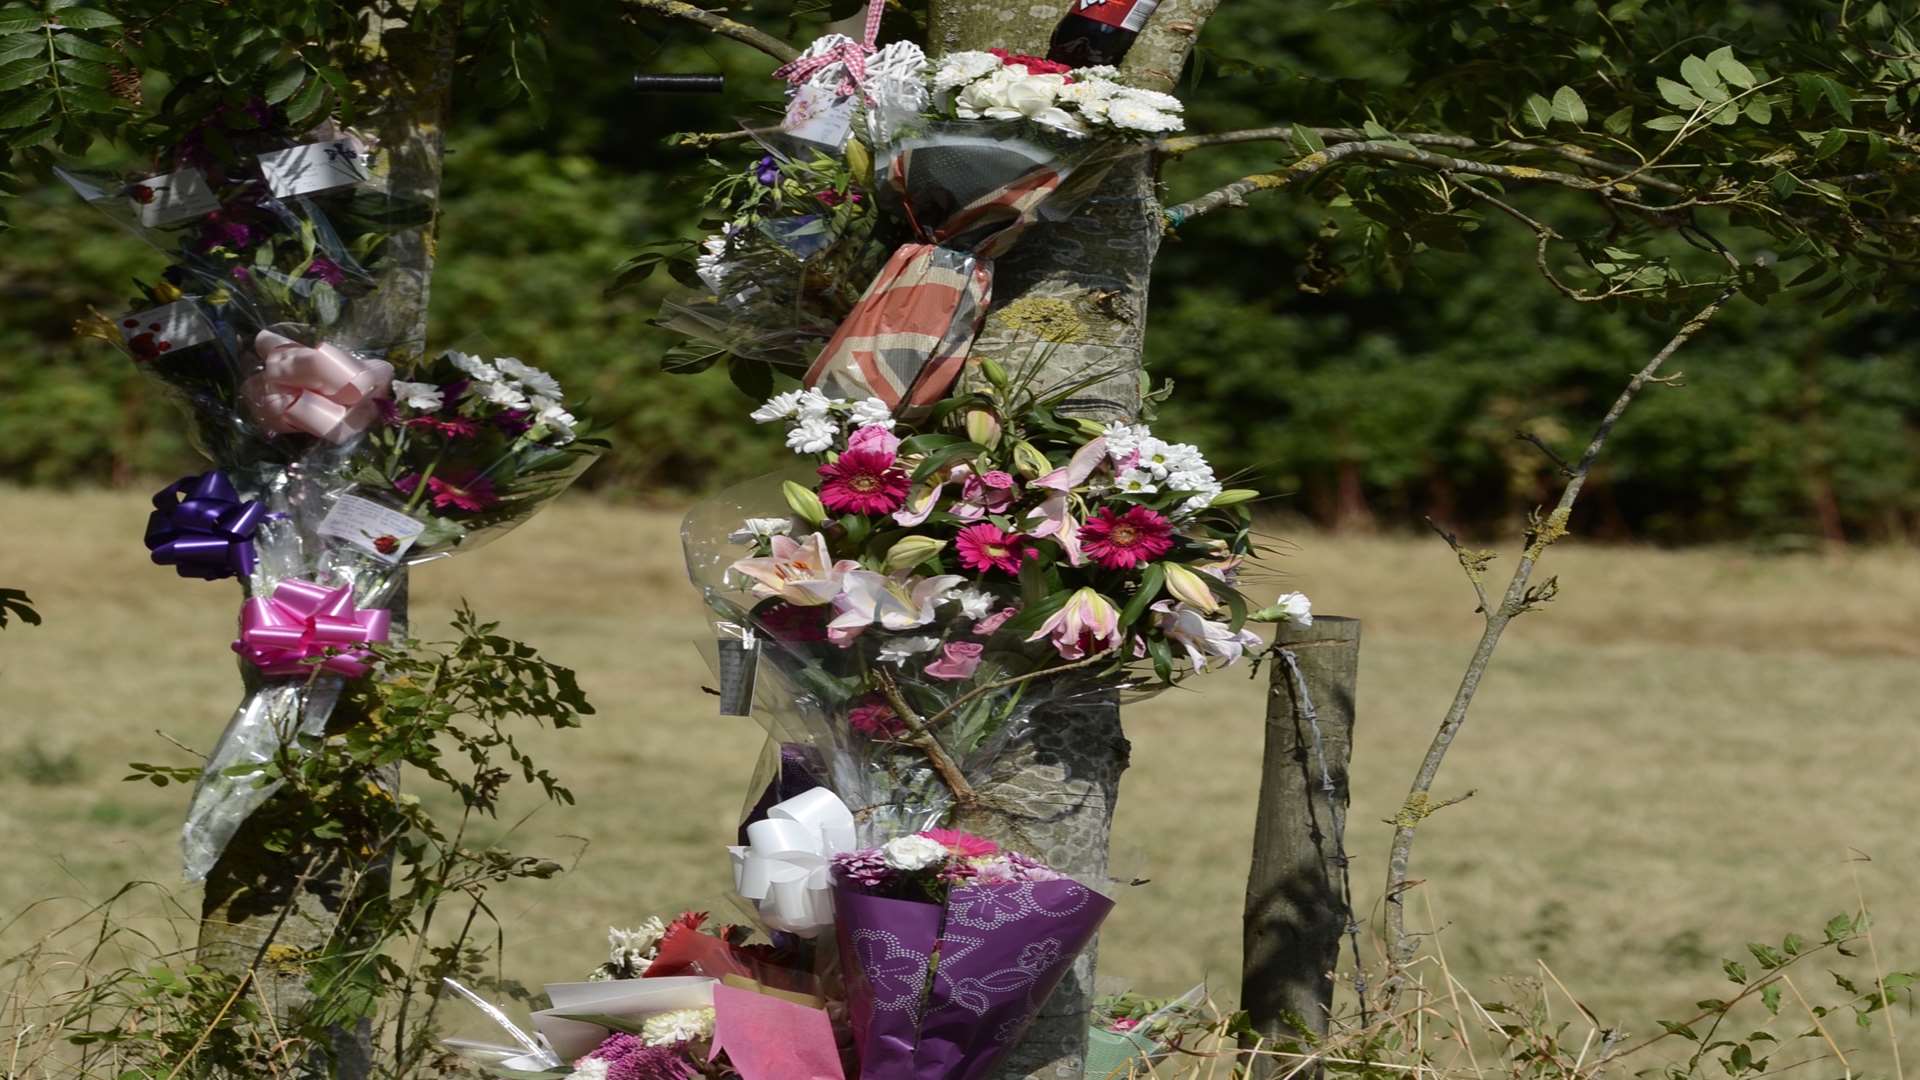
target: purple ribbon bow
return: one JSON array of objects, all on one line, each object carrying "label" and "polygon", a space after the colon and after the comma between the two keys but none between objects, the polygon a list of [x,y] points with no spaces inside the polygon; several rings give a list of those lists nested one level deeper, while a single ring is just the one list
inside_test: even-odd
[{"label": "purple ribbon bow", "polygon": [[155,494],[144,540],[155,564],[174,566],[179,576],[213,581],[232,576],[249,577],[254,570],[256,559],[252,538],[265,513],[258,501],[242,501],[224,473],[218,469],[196,476],[185,477]]},{"label": "purple ribbon bow", "polygon": [[349,585],[330,588],[314,582],[296,579],[281,581],[270,598],[257,597],[247,600],[242,610],[240,633],[232,648],[268,675],[305,675],[317,666],[306,661],[321,657],[318,668],[352,678],[368,672],[367,651],[353,646],[388,641],[391,613],[383,609],[355,610]]}]

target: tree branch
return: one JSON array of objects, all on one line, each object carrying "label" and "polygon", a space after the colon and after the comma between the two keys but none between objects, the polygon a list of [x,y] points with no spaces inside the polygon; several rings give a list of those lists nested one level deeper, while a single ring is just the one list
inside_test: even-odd
[{"label": "tree branch", "polygon": [[721,36],[726,37],[759,50],[784,64],[796,58],[800,52],[797,48],[756,28],[680,0],[620,0],[629,8],[650,14],[694,22]]},{"label": "tree branch", "polygon": [[[1445,147],[1462,150],[1505,150],[1517,153],[1546,153],[1619,178],[1635,173],[1637,167],[1600,158],[1573,146],[1510,141],[1486,145],[1466,136],[1424,133],[1393,133],[1393,138],[1419,146]],[[1273,126],[1175,137],[1159,141],[1155,148],[1165,157],[1177,157],[1205,147],[1267,141],[1284,141],[1291,138],[1296,125]],[[1367,140],[1374,137],[1359,129],[1332,127],[1306,127],[1328,145]],[[1637,176],[1630,183],[1683,195],[1687,190],[1683,185],[1655,177]]]},{"label": "tree branch", "polygon": [[[1409,812],[1430,806],[1430,791],[1449,747],[1465,723],[1470,705],[1508,622],[1537,602],[1538,594],[1528,589],[1532,572],[1548,547],[1565,534],[1571,511],[1597,459],[1621,416],[1644,387],[1660,380],[1657,373],[1673,354],[1701,331],[1738,292],[1730,285],[1682,326],[1630,381],[1610,408],[1571,473],[1571,477],[1552,513],[1535,520],[1522,555],[1498,607],[1486,610],[1484,630],[1450,706],[1413,781],[1403,813],[1396,817],[1384,898],[1389,958],[1388,994],[1395,994],[1404,984],[1406,967],[1416,958],[1418,946],[1405,928],[1403,892],[1407,889],[1413,839],[1422,813]],[[1738,261],[1722,248],[1721,255],[1737,271]]]}]

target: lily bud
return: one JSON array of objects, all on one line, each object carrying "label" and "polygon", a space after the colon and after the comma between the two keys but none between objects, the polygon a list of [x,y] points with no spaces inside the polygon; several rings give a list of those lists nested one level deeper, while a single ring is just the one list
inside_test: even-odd
[{"label": "lily bud", "polygon": [[1161,564],[1165,572],[1165,586],[1170,593],[1189,606],[1203,612],[1212,613],[1218,609],[1219,603],[1211,589],[1201,575],[1178,563],[1166,562]]},{"label": "lily bud", "polygon": [[153,298],[161,303],[171,303],[182,298],[184,294],[178,287],[169,282],[161,280],[152,288]]},{"label": "lily bud", "polygon": [[1002,427],[999,421],[991,412],[976,408],[967,413],[965,427],[969,440],[984,447],[992,448],[998,443],[1002,435]]},{"label": "lily bud", "polygon": [[1014,440],[1012,444],[1013,460],[1015,470],[1029,479],[1037,478],[1053,471],[1054,466],[1043,453],[1024,440]]},{"label": "lily bud", "polygon": [[886,572],[893,573],[907,570],[920,565],[936,555],[947,546],[945,541],[926,536],[910,535],[896,542],[887,552],[883,564]]},{"label": "lily bud", "polygon": [[1258,497],[1260,493],[1253,489],[1229,489],[1221,492],[1213,498],[1209,504],[1209,508],[1220,508],[1233,506],[1248,502]]},{"label": "lily bud", "polygon": [[1290,622],[1303,626],[1312,626],[1311,601],[1304,593],[1294,592],[1280,596],[1275,604],[1252,613],[1248,617],[1249,621],[1277,623]]},{"label": "lily bud", "polygon": [[1075,418],[1073,422],[1080,432],[1090,439],[1103,437],[1106,433],[1106,426],[1098,422],[1083,418]]},{"label": "lily bud", "polygon": [[828,515],[818,495],[810,489],[794,481],[785,481],[782,485],[783,494],[788,504],[794,513],[816,527],[821,526],[827,519]]},{"label": "lily bud", "polygon": [[992,358],[982,356],[979,361],[982,372],[994,388],[1003,392],[1007,389],[1010,380],[1006,369]]}]

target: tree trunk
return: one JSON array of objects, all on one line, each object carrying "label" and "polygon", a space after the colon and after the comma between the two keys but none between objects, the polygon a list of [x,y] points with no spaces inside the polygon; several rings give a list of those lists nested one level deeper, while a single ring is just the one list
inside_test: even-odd
[{"label": "tree trunk", "polygon": [[[1261,788],[1244,915],[1241,1002],[1253,1025],[1268,1044],[1300,1041],[1302,1034],[1326,1034],[1341,938],[1351,919],[1342,839],[1348,801],[1348,770],[1354,721],[1360,640],[1360,621],[1321,615],[1309,627],[1279,626],[1275,644],[1294,653],[1293,666],[1280,656],[1273,657]],[[1266,1061],[1256,1066],[1255,1075],[1288,1071],[1290,1063]]]},{"label": "tree trunk", "polygon": [[[390,887],[385,870],[352,881],[337,859],[312,872],[306,861],[268,852],[259,842],[282,802],[278,796],[259,810],[233,839],[206,879],[197,960],[215,970],[244,972],[261,958],[253,978],[280,1034],[293,1030],[289,1022],[312,1000],[304,960],[327,944],[350,914],[355,896]],[[455,29],[449,14],[414,17],[415,3],[409,0],[395,19],[369,18],[365,67],[355,75],[368,89],[364,100],[379,103],[364,125],[377,134],[391,196],[438,209]],[[388,358],[402,363],[424,353],[436,220],[389,237],[376,293],[348,311],[342,340],[385,343]],[[332,1072],[318,1054],[302,1062],[303,1074],[358,1080],[372,1073],[373,1031],[369,1021],[331,1032]],[[406,636],[408,616],[407,569],[401,567],[391,590],[392,638]],[[256,671],[241,663],[249,694],[260,684]],[[343,712],[334,717],[329,730],[361,720]]]},{"label": "tree trunk", "polygon": [[[1015,373],[1037,367],[1042,387],[1099,376],[1097,383],[1077,393],[1064,411],[1102,421],[1131,420],[1139,415],[1148,282],[1163,230],[1155,159],[1144,153],[1117,162],[1089,202],[1068,220],[1037,225],[996,265],[991,309],[973,349],[976,355],[994,357]],[[1129,755],[1116,697],[1044,710],[1037,719],[1038,736],[1001,759],[980,794],[1000,811],[974,814],[966,827],[1009,841],[1097,888],[1105,883],[1113,806]],[[1017,53],[1042,54],[1068,3],[1011,4],[1001,0],[933,0],[929,54],[1001,47]],[[1001,1077],[1076,1078],[1082,1076],[1096,952],[1089,947],[1001,1071]],[[1136,85],[1165,91],[1174,85],[1197,35],[1219,0],[1166,0],[1142,32],[1123,64],[1123,78]]]}]

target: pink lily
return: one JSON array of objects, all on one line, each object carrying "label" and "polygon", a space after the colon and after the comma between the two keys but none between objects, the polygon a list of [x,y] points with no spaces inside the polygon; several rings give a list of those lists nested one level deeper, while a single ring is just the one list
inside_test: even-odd
[{"label": "pink lily", "polygon": [[1201,612],[1185,604],[1163,599],[1151,608],[1157,613],[1156,625],[1168,639],[1185,650],[1189,661],[1196,671],[1206,669],[1214,658],[1224,660],[1223,666],[1230,666],[1239,660],[1249,648],[1256,648],[1263,642],[1258,636],[1244,629],[1236,634],[1223,622],[1204,618]]},{"label": "pink lily", "polygon": [[1033,481],[1033,486],[1066,492],[1084,483],[1107,458],[1107,445],[1104,436],[1089,442],[1076,451],[1068,465],[1057,469]]},{"label": "pink lily", "polygon": [[845,646],[867,628],[876,624],[889,631],[902,631],[926,625],[934,620],[936,607],[947,592],[966,581],[961,575],[938,575],[924,578],[892,577],[866,569],[852,568],[843,575],[840,593],[832,599],[838,615],[828,624],[828,638],[836,644]]},{"label": "pink lily", "polygon": [[832,561],[824,535],[817,532],[799,540],[779,535],[771,536],[771,555],[737,560],[728,568],[753,580],[752,592],[759,598],[778,597],[790,603],[802,606],[819,606],[832,601],[841,591],[842,578],[860,565],[852,560]]},{"label": "pink lily", "polygon": [[1070,565],[1079,567],[1085,561],[1080,544],[1080,524],[1070,512],[1068,492],[1061,491],[1050,496],[1028,514],[1028,520],[1041,519],[1041,524],[1029,528],[1028,535],[1035,538],[1053,538],[1066,554]]},{"label": "pink lily", "polygon": [[1027,640],[1032,642],[1050,638],[1058,654],[1065,660],[1080,660],[1090,654],[1109,650],[1121,643],[1122,635],[1119,625],[1119,612],[1112,602],[1092,589],[1083,587],[1075,592],[1061,609],[1052,616]]}]

